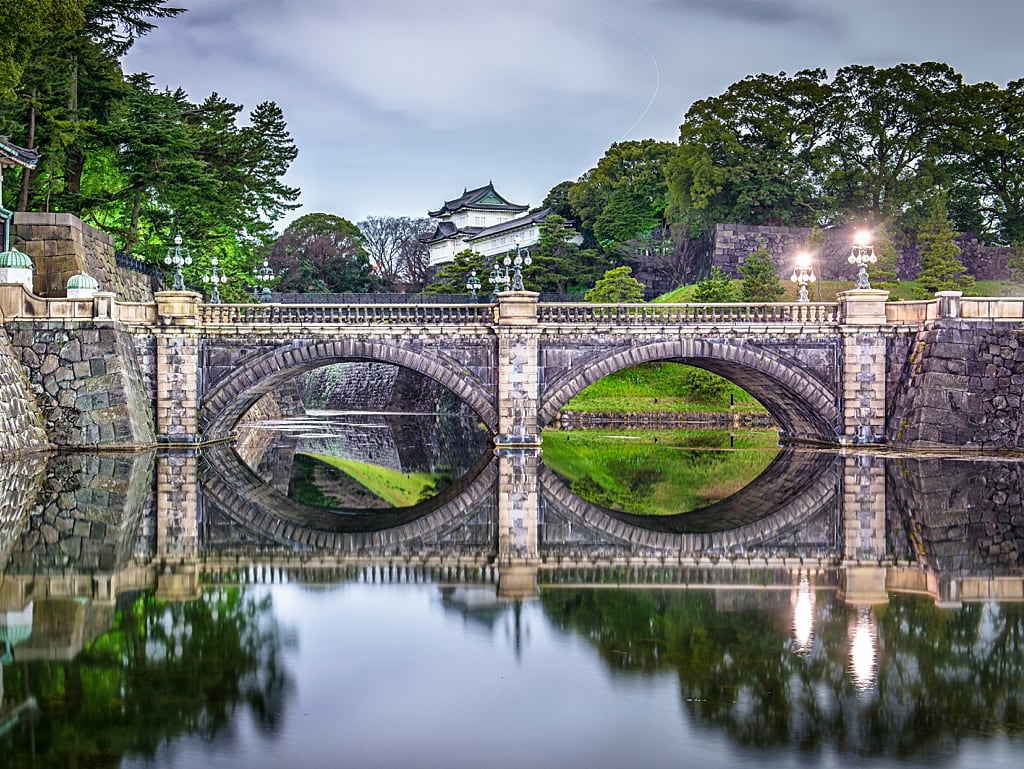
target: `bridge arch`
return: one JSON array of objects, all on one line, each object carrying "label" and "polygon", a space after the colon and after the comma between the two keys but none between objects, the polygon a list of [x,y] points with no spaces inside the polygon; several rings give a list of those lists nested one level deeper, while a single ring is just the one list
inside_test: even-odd
[{"label": "bridge arch", "polygon": [[199,428],[206,438],[227,437],[248,410],[261,398],[287,380],[307,371],[326,365],[345,362],[376,362],[388,363],[413,370],[443,385],[473,409],[490,430],[494,431],[497,423],[497,414],[490,391],[482,382],[467,375],[464,367],[440,354],[414,351],[393,343],[348,338],[333,340],[297,340],[282,344],[243,361],[200,399]]},{"label": "bridge arch", "polygon": [[575,363],[572,370],[547,384],[540,397],[539,424],[548,425],[569,400],[589,385],[616,371],[643,363],[662,360],[687,364],[703,368],[730,380],[759,400],[779,423],[785,436],[834,442],[842,432],[843,419],[838,394],[797,364],[768,349],[742,340],[713,340],[686,337],[675,340],[662,341],[599,352]]}]

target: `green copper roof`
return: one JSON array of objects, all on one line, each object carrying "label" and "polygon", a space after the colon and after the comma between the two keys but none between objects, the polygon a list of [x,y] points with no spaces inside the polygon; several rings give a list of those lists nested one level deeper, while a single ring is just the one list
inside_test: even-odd
[{"label": "green copper roof", "polygon": [[80,273],[73,276],[68,280],[67,289],[94,290],[98,289],[99,285],[97,280],[85,273]]},{"label": "green copper roof", "polygon": [[0,268],[16,268],[33,270],[34,266],[29,256],[12,246],[9,250],[0,252]]}]

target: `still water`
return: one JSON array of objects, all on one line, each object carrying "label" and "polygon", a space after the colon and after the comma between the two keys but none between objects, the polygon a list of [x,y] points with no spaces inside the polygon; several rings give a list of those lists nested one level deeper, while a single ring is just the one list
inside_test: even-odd
[{"label": "still water", "polygon": [[[429,446],[413,451],[398,441],[369,441],[381,422],[359,417],[363,438],[339,438],[335,427],[268,425],[235,446],[200,452],[120,456],[60,455],[8,464],[0,478],[0,637],[3,660],[0,767],[468,767],[1019,766],[1024,724],[1024,529],[1020,460],[775,451],[750,484],[698,510],[645,517],[575,497],[571,485],[533,453],[475,457],[471,439],[449,441],[447,428],[424,430]],[[335,510],[292,498],[294,455],[356,454],[355,443],[374,455],[395,449],[386,465],[404,475],[433,474],[434,496],[394,510],[354,505],[394,476],[359,474],[359,493],[338,474],[323,474],[313,486],[333,499]]]}]

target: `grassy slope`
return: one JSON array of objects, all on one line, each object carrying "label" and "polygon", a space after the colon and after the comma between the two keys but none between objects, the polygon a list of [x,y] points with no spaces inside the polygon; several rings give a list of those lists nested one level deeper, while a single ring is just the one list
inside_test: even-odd
[{"label": "grassy slope", "polygon": [[299,452],[320,461],[343,472],[395,507],[404,507],[413,505],[432,493],[439,476],[427,473],[404,473],[392,469],[361,462],[320,454]]},{"label": "grassy slope", "polygon": [[644,515],[665,515],[691,511],[725,498],[746,485],[764,470],[777,453],[777,434],[772,430],[736,432],[734,449],[729,447],[730,433],[719,431],[656,430],[592,430],[568,432],[549,430],[544,432],[542,452],[544,463],[567,481],[575,495],[609,508]]}]

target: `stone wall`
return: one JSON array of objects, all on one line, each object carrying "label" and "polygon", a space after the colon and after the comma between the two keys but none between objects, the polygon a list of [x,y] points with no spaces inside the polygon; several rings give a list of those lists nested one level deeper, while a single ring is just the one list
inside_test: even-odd
[{"label": "stone wall", "polygon": [[43,425],[42,416],[33,396],[26,374],[11,344],[6,330],[0,325],[0,457],[8,456],[47,449],[50,445]]},{"label": "stone wall", "polygon": [[[811,232],[811,228],[761,226],[730,224],[716,224],[712,264],[733,277],[741,278],[738,268],[750,253],[760,248],[763,243],[772,254],[781,277],[787,280],[792,271],[796,255],[807,248],[807,239]],[[958,237],[957,241],[963,252],[958,256],[971,275],[980,280],[1006,280],[1011,278],[1013,273],[1008,264],[1013,249],[981,245],[975,235],[967,233]],[[816,275],[822,280],[856,280],[857,268],[848,262],[851,246],[854,242],[855,230],[851,228],[836,228],[823,231],[827,240],[814,257],[813,264]],[[897,256],[897,272],[900,280],[912,280],[918,275],[920,258],[915,247],[910,247]],[[818,299],[810,287],[812,299]],[[833,297],[821,297],[830,301]]]},{"label": "stone wall", "polygon": [[33,283],[35,295],[51,298],[65,297],[68,278],[83,271],[98,281],[101,291],[114,292],[120,301],[139,302],[152,302],[154,291],[161,289],[162,277],[149,274],[158,272],[135,260],[117,259],[112,236],[86,224],[72,214],[55,214],[20,212],[14,215],[11,231],[11,243],[32,258],[35,268]]},{"label": "stone wall", "polygon": [[1024,349],[1019,338],[1019,326],[993,322],[942,320],[917,333],[910,346],[890,349],[889,377],[894,380],[888,418],[888,440],[896,445],[915,448],[955,446],[971,449],[1024,450],[1022,427],[1022,395],[1024,391]]},{"label": "stone wall", "polygon": [[84,323],[59,321],[11,321],[7,325],[14,353],[29,372],[31,389],[42,415],[43,424],[50,441],[59,447],[123,449],[151,445],[155,440],[151,402],[138,363],[134,341],[128,333],[109,322]]}]

